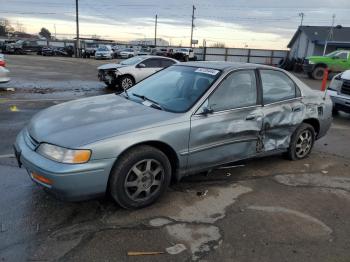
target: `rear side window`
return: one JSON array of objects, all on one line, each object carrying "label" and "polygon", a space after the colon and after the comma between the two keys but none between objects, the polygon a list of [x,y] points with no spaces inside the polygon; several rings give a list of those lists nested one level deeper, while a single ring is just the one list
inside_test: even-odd
[{"label": "rear side window", "polygon": [[161,67],[160,64],[160,59],[148,59],[142,62],[145,66],[147,68],[157,68]]},{"label": "rear side window", "polygon": [[281,101],[294,98],[297,96],[297,88],[295,83],[284,73],[279,71],[273,70],[260,70],[263,92],[263,100],[264,104],[267,104]]},{"label": "rear side window", "polygon": [[175,62],[171,60],[167,59],[161,59],[161,67],[164,68],[168,67],[174,64]]}]

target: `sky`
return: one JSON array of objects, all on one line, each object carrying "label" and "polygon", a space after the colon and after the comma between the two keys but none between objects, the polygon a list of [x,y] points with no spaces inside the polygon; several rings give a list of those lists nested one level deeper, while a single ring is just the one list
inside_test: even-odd
[{"label": "sky", "polygon": [[[350,0],[209,0],[175,0],[171,1],[165,0],[79,0],[80,32],[81,36],[86,37],[97,35],[102,38],[124,41],[154,37],[154,25],[155,15],[158,14],[158,23],[157,36],[166,40],[174,45],[188,46],[190,42],[191,27],[192,5],[195,5],[194,37],[201,45],[204,39],[209,46],[218,42],[223,43],[228,47],[241,47],[279,49],[286,49],[288,43],[301,21],[300,12],[305,14],[303,24],[328,26],[332,25],[332,15],[335,14],[335,25],[350,26]],[[72,38],[75,33],[75,0],[0,0],[0,18],[9,19],[15,29],[23,28],[30,33],[38,33],[41,27],[45,27],[60,38]]]}]

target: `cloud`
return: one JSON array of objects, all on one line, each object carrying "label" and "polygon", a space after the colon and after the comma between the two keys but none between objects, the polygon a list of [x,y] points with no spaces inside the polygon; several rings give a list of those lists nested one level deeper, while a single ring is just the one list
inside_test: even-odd
[{"label": "cloud", "polygon": [[[265,44],[270,40],[275,48],[285,48],[286,43],[292,36],[300,22],[299,12],[305,12],[304,24],[315,25],[330,25],[332,13],[336,14],[336,24],[350,25],[350,19],[347,15],[350,11],[350,4],[348,0],[309,0],[305,1],[297,0],[249,0],[222,0],[218,1],[206,0],[195,0],[191,1],[185,0],[170,1],[154,0],[145,1],[139,0],[122,0],[118,1],[108,0],[85,0],[80,2],[80,14],[81,30],[84,34],[109,36],[109,38],[126,39],[136,36],[152,37],[154,30],[154,17],[158,13],[159,36],[177,39],[181,41],[188,41],[190,30],[192,10],[192,4],[196,5],[195,36],[200,41],[205,38],[225,42],[229,45],[235,45],[247,42],[252,45]],[[0,0],[0,16],[9,18],[14,22],[18,21],[24,24],[27,29],[36,32],[42,24],[56,24],[59,33],[74,33],[75,23],[75,5],[73,0],[61,0],[57,2],[49,2],[45,0]]]}]

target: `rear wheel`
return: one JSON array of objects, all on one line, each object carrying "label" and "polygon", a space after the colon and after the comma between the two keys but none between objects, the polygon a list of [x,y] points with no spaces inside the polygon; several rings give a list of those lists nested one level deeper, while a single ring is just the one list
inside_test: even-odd
[{"label": "rear wheel", "polygon": [[171,175],[171,166],[169,161],[165,154],[158,149],[148,146],[139,146],[125,153],[117,163],[111,174],[109,185],[109,191],[114,200],[121,206],[128,209],[135,209],[145,207],[155,202],[165,191],[170,183]]},{"label": "rear wheel", "polygon": [[325,72],[326,68],[318,66],[318,67],[315,68],[312,73],[312,78],[316,79],[317,80],[322,80]]},{"label": "rear wheel", "polygon": [[291,139],[290,146],[288,150],[288,158],[291,160],[298,160],[306,158],[310,153],[313,147],[315,139],[315,131],[313,127],[309,124],[305,123],[302,123],[295,131],[292,136]]}]

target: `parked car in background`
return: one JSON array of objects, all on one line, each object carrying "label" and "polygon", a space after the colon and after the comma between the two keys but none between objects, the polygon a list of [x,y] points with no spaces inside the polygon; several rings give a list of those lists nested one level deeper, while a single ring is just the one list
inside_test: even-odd
[{"label": "parked car in background", "polygon": [[334,76],[327,90],[327,94],[332,98],[333,102],[333,113],[336,113],[335,114],[339,111],[350,113],[350,70],[346,71],[338,74],[339,75]]},{"label": "parked car in background", "polygon": [[137,55],[137,53],[134,49],[128,48],[121,50],[119,54],[120,58],[129,58],[133,57]]},{"label": "parked car in background", "polygon": [[341,72],[345,70],[350,69],[350,50],[338,50],[323,56],[312,56],[308,57],[304,60],[303,67],[304,72],[311,78],[319,80],[323,79],[324,72],[328,67],[329,72],[336,73]]},{"label": "parked car in background", "polygon": [[174,57],[181,61],[185,61],[186,62],[190,60],[196,60],[195,53],[194,55],[194,50],[191,48],[181,48],[176,50]]},{"label": "parked car in background", "polygon": [[3,83],[9,82],[10,80],[9,73],[10,73],[8,69],[5,68],[6,64],[6,61],[4,55],[0,53],[0,84]]},{"label": "parked car in background", "polygon": [[5,52],[8,53],[15,54],[19,54],[36,53],[42,49],[42,46],[38,44],[38,41],[34,40],[18,40],[17,42],[11,43],[6,44],[5,48]]},{"label": "parked car in background", "polygon": [[96,50],[95,55],[95,59],[112,59],[114,58],[114,54],[112,48],[110,46],[106,45],[102,46],[101,46]]},{"label": "parked car in background", "polygon": [[118,87],[118,90],[125,90],[147,77],[162,69],[163,69],[179,62],[175,60],[170,58],[154,56],[146,56],[139,56],[133,57],[123,61],[119,64],[108,64],[98,67],[98,76],[99,80],[105,83],[108,87],[113,88]]},{"label": "parked car in background", "polygon": [[140,56],[141,55],[151,55],[151,50],[152,52],[151,48],[147,47],[144,47],[139,50],[141,51],[138,51],[138,55]]},{"label": "parked car in background", "polygon": [[190,62],[174,65],[155,74],[135,85],[125,92],[118,95],[114,94],[86,98],[56,105],[38,113],[18,135],[15,144],[15,154],[18,160],[28,171],[30,179],[62,199],[79,200],[109,193],[118,204],[125,208],[133,209],[147,206],[155,202],[166,190],[171,180],[179,180],[184,176],[204,171],[239,160],[275,154],[286,153],[291,160],[298,160],[306,158],[312,150],[315,141],[326,134],[332,122],[332,100],[322,92],[312,90],[293,75],[283,70],[272,67],[252,64],[219,62]]}]

